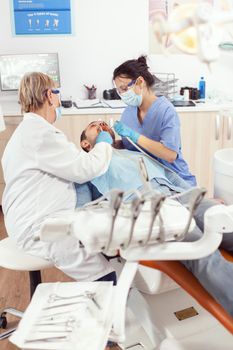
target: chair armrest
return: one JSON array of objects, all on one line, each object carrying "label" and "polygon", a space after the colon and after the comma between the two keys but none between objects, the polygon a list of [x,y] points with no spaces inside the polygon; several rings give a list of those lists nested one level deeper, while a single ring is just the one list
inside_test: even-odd
[{"label": "chair armrest", "polygon": [[209,255],[215,251],[219,246],[222,240],[222,234],[225,232],[233,232],[233,206],[216,205],[207,210],[204,217],[205,227],[203,235],[199,240],[192,242],[167,242],[144,247],[135,247],[125,250],[121,249],[120,253],[122,257],[129,261],[152,260],[188,260],[198,259]]}]

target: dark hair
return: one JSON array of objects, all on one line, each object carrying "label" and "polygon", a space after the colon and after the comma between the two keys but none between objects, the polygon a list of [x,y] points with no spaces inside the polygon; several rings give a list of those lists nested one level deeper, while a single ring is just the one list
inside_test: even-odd
[{"label": "dark hair", "polygon": [[86,135],[85,130],[83,130],[80,137],[80,142],[83,142],[81,141],[86,140]]},{"label": "dark hair", "polygon": [[[83,130],[80,137],[80,143],[84,140],[86,140],[86,135],[85,130]],[[88,152],[88,149],[82,146],[80,147],[86,152]]]},{"label": "dark hair", "polygon": [[146,56],[141,56],[137,59],[135,59],[129,60],[123,63],[114,70],[113,75],[113,80],[114,80],[119,76],[124,76],[131,79],[135,80],[136,79],[140,76],[142,76],[146,82],[147,86],[150,87],[154,85],[155,81],[155,76],[149,72],[146,59]]},{"label": "dark hair", "polygon": [[[80,137],[80,143],[85,140],[87,140],[86,129],[84,129],[81,134]],[[113,130],[111,129],[110,128],[108,132],[110,133],[110,134],[113,140],[113,146],[114,148],[115,140],[115,135]],[[88,148],[86,148],[82,146],[81,146],[83,150],[87,152],[89,151]],[[94,121],[90,123],[89,124],[88,126],[92,124],[93,123],[95,123],[95,121]],[[103,129],[104,131],[106,130],[104,129]],[[106,122],[105,124],[107,124]]]}]

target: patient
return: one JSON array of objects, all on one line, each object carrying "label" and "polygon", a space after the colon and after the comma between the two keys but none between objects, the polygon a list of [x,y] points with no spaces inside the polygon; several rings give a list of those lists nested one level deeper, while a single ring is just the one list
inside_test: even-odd
[{"label": "patient", "polygon": [[[168,196],[185,191],[191,187],[176,174],[156,161],[148,158],[141,153],[122,149],[114,149],[113,152],[112,160],[106,173],[98,177],[91,181],[93,188],[98,191],[99,196],[106,194],[111,188],[119,188],[125,191],[136,189],[140,190],[143,185],[143,180],[139,168],[139,157],[143,157],[147,170],[149,179],[152,187]],[[224,308],[233,317],[233,264],[224,259],[218,250],[212,254],[204,258],[196,260],[181,261],[196,277],[204,287]],[[87,153],[94,147],[96,138],[101,130],[108,131],[113,139],[113,147],[119,148],[119,143],[115,141],[115,135],[111,128],[105,123],[101,121],[94,121],[88,125],[81,135],[81,146]],[[201,237],[204,227],[204,214],[206,210],[212,206],[218,204],[215,200],[203,199],[197,209],[194,216],[197,225],[191,234],[186,236],[185,241],[195,241]],[[221,247],[233,253],[233,233],[227,233],[223,235]],[[179,201],[184,204],[182,197]],[[129,194],[127,199],[131,199]]]},{"label": "patient", "polygon": [[145,165],[150,183],[153,189],[157,189],[159,192],[163,192],[166,195],[170,195],[174,193],[179,193],[192,187],[169,168],[164,167],[157,161],[148,157],[142,153],[123,149],[119,149],[119,141],[115,141],[115,135],[113,131],[108,125],[108,124],[102,121],[94,121],[88,125],[81,135],[81,146],[87,153],[94,147],[96,138],[101,130],[108,131],[113,139],[113,146],[114,148],[110,165],[107,172],[106,172],[101,176],[95,178],[91,182],[94,187],[93,189],[94,197],[96,197],[95,193],[104,194],[114,188],[118,188],[129,193],[124,199],[130,199],[130,191],[137,189],[141,191],[144,182],[140,171],[139,160],[142,156]]}]

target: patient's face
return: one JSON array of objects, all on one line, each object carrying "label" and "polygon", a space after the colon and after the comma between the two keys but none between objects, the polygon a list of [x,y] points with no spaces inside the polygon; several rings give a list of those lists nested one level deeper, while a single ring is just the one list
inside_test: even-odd
[{"label": "patient's face", "polygon": [[96,139],[98,135],[101,131],[105,131],[109,132],[109,133],[113,139],[114,142],[115,140],[115,135],[113,131],[106,122],[100,121],[94,121],[90,123],[85,130],[86,138],[86,140],[81,141],[81,147],[87,151],[90,151],[94,146],[96,142]]}]

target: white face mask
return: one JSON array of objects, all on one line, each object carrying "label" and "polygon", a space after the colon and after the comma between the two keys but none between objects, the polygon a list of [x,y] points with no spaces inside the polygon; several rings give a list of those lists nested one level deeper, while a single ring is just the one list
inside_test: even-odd
[{"label": "white face mask", "polygon": [[135,93],[132,89],[129,89],[129,90],[119,95],[124,103],[130,106],[134,106],[139,107],[142,103],[142,94],[139,95]]},{"label": "white face mask", "polygon": [[61,120],[62,115],[62,111],[61,106],[55,108],[56,117],[55,121],[59,120],[60,118]]}]

